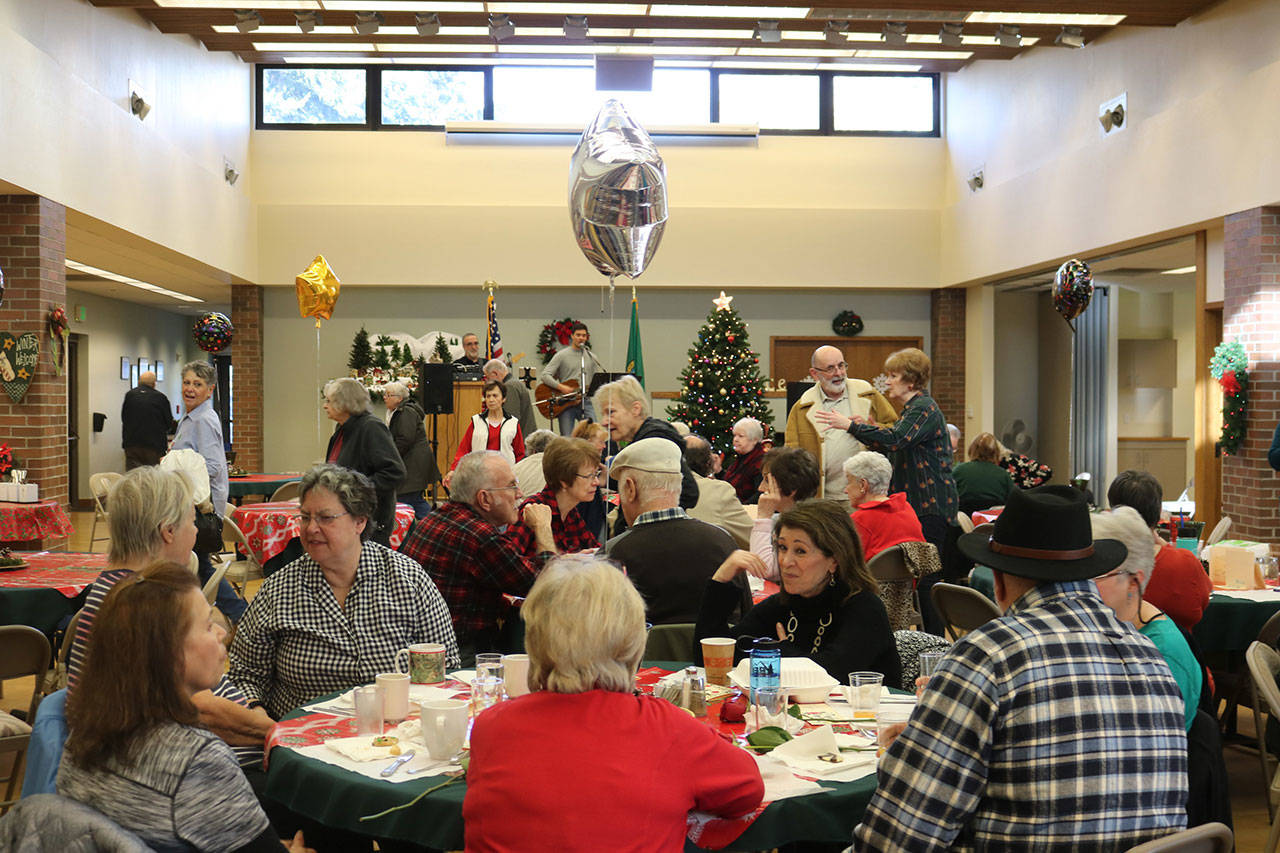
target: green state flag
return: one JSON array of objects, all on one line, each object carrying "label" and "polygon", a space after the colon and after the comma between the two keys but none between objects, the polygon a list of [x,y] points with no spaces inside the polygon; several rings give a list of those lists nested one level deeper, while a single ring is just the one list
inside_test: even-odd
[{"label": "green state flag", "polygon": [[626,371],[635,375],[643,388],[644,385],[644,367],[638,315],[638,304],[633,291],[630,333],[626,358]]}]

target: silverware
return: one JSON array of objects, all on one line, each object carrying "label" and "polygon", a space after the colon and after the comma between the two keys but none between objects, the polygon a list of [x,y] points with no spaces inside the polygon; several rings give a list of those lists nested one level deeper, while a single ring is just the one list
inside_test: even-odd
[{"label": "silverware", "polygon": [[333,706],[316,706],[311,710],[318,712],[332,715],[345,716],[355,716],[355,711]]},{"label": "silverware", "polygon": [[415,750],[409,750],[398,757],[379,774],[385,779],[393,775],[397,769],[410,760],[415,756]]}]

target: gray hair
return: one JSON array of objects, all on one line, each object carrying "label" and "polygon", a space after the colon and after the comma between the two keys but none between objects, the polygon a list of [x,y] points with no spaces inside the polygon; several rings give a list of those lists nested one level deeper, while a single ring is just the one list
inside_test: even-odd
[{"label": "gray hair", "polygon": [[842,467],[847,478],[856,478],[866,480],[871,495],[887,494],[892,477],[892,465],[883,454],[872,451],[862,451],[845,460]]},{"label": "gray hair", "polygon": [[950,437],[954,440],[961,438],[961,430],[955,425],[947,422],[946,427]]},{"label": "gray hair", "polygon": [[670,424],[676,432],[679,437],[686,438],[693,433],[688,424],[682,421],[669,421]]},{"label": "gray hair", "polygon": [[324,386],[323,394],[327,401],[335,408],[350,415],[363,413],[371,411],[371,399],[367,389],[359,380],[352,378],[344,377],[331,380]]},{"label": "gray hair", "polygon": [[155,466],[146,466],[133,469],[122,476],[110,490],[107,501],[110,540],[108,560],[115,566],[156,557],[164,544],[162,529],[180,524],[193,506],[193,495],[186,478],[176,471],[167,471]]},{"label": "gray hair", "polygon": [[547,429],[537,429],[525,438],[525,447],[527,455],[531,455],[544,452],[551,441],[558,437],[555,433]]},{"label": "gray hair", "polygon": [[763,438],[763,427],[759,420],[752,417],[745,417],[740,419],[733,425],[733,429],[737,429],[740,425],[746,429],[746,437],[753,442],[760,442]]},{"label": "gray hair", "polygon": [[192,373],[199,379],[208,385],[212,386],[216,384],[216,372],[213,366],[209,362],[202,360],[194,360],[185,364],[181,370],[180,375],[184,375],[187,373]]},{"label": "gray hair", "polygon": [[464,456],[455,469],[453,478],[450,485],[450,493],[452,500],[474,506],[478,492],[493,486],[491,459],[506,460],[498,451],[483,450],[470,452]]},{"label": "gray hair", "polygon": [[634,376],[626,375],[618,380],[602,385],[591,400],[597,412],[601,412],[611,400],[615,402],[621,407],[629,409],[633,403],[637,402],[641,403],[641,418],[647,418],[652,414],[649,399],[643,387]]},{"label": "gray hair", "polygon": [[1120,541],[1127,550],[1127,556],[1117,569],[1138,578],[1140,593],[1144,593],[1154,568],[1155,545],[1152,530],[1134,508],[1126,506],[1121,506],[1107,512],[1092,513],[1090,517],[1094,539],[1111,539]]},{"label": "gray hair", "polygon": [[384,385],[383,390],[384,397],[389,394],[401,399],[405,399],[409,398],[410,394],[407,387],[402,382],[394,381]]},{"label": "gray hair", "polygon": [[595,556],[569,555],[552,559],[539,575],[520,611],[526,626],[525,643],[530,659],[528,678],[530,689],[559,693],[580,693],[595,689],[629,693],[634,689],[635,674],[646,647],[644,600],[617,564]]},{"label": "gray hair", "polygon": [[[334,464],[327,463],[315,466],[304,475],[299,486],[299,499],[301,504],[312,489],[321,488],[330,492],[339,500],[344,510],[354,518],[363,518],[368,522],[373,519],[377,503],[376,491],[370,479],[362,473]],[[366,523],[361,539],[372,534],[373,524]]]},{"label": "gray hair", "polygon": [[482,368],[482,372],[487,375],[492,372],[497,373],[504,378],[510,372],[506,363],[500,359],[495,358],[486,362]]},{"label": "gray hair", "polygon": [[621,492],[624,481],[629,480],[634,482],[641,500],[647,502],[661,495],[678,500],[681,490],[683,476],[679,473],[653,472],[630,468],[622,468],[617,474],[618,491]]}]

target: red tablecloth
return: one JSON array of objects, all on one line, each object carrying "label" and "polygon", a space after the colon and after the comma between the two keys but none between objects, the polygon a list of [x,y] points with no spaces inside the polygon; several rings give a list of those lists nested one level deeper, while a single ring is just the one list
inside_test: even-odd
[{"label": "red tablecloth", "polygon": [[[295,516],[299,510],[299,503],[295,500],[277,502],[269,502],[247,505],[236,508],[231,518],[243,533],[250,550],[259,563],[263,564],[284,550],[289,540],[301,533]],[[413,509],[405,504],[398,504],[396,512],[396,528],[390,539],[391,548],[396,548],[404,538],[415,518]]]},{"label": "red tablecloth", "polygon": [[54,589],[67,598],[76,598],[107,566],[107,555],[99,553],[55,552],[13,552],[13,556],[24,560],[29,564],[28,568],[10,571],[0,571],[0,588],[20,589]]},{"label": "red tablecloth", "polygon": [[59,503],[53,500],[46,500],[35,503],[0,502],[0,542],[27,542],[48,538],[58,538],[71,536],[73,529],[69,516]]},{"label": "red tablecloth", "polygon": [[986,523],[993,523],[1001,513],[1004,507],[973,512],[970,518],[975,525]]}]

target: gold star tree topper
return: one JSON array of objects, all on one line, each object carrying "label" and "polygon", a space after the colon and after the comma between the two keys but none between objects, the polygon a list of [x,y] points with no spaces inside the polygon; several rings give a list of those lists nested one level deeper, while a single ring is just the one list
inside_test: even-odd
[{"label": "gold star tree topper", "polygon": [[713,303],[718,311],[725,311],[730,310],[730,304],[733,300],[733,296],[727,296],[723,290],[720,290],[719,298],[713,299]]}]

